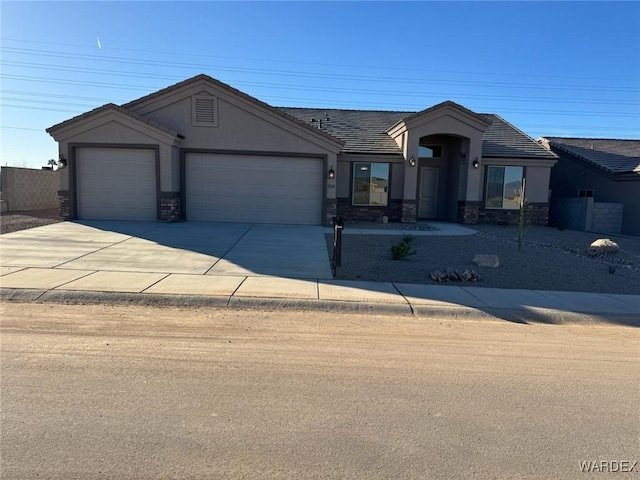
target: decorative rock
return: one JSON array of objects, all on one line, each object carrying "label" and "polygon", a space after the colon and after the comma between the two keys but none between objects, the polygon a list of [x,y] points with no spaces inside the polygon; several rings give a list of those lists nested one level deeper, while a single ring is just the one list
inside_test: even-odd
[{"label": "decorative rock", "polygon": [[588,256],[595,256],[605,254],[614,254],[619,251],[619,247],[617,243],[609,239],[598,239],[593,242],[590,246],[588,250]]},{"label": "decorative rock", "polygon": [[473,270],[466,269],[462,270],[455,270],[448,268],[444,271],[435,271],[430,273],[431,279],[440,283],[444,282],[455,281],[469,281],[476,282],[480,280],[480,276]]},{"label": "decorative rock", "polygon": [[497,255],[489,254],[476,254],[473,259],[473,263],[477,264],[478,266],[496,268],[500,266],[499,258]]}]

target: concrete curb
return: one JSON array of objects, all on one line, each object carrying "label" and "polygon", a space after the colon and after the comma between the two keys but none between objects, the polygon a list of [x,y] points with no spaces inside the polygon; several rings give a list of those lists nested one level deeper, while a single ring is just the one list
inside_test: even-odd
[{"label": "concrete curb", "polygon": [[598,314],[577,313],[565,311],[539,308],[520,309],[496,308],[476,308],[460,306],[420,305],[411,305],[407,303],[381,303],[277,298],[158,294],[106,292],[22,289],[2,288],[0,292],[0,301],[20,303],[41,303],[83,305],[126,305],[180,307],[211,307],[216,308],[309,311],[331,313],[387,315],[425,318],[432,317],[456,320],[481,320],[504,321],[523,324],[573,325],[614,325],[640,327],[640,317],[636,315],[604,313]]}]

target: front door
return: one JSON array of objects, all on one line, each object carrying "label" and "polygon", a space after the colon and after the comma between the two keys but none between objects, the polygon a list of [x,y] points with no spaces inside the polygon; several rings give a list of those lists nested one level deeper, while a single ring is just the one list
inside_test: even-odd
[{"label": "front door", "polygon": [[439,167],[422,167],[420,171],[419,205],[418,216],[420,218],[437,218],[437,208],[439,177]]}]

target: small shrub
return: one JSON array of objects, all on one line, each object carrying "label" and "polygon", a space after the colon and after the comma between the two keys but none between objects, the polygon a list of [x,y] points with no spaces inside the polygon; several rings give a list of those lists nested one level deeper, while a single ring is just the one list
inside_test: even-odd
[{"label": "small shrub", "polygon": [[404,241],[402,241],[396,244],[391,247],[392,258],[395,260],[402,260],[405,256],[415,254],[415,250],[412,253],[410,245]]}]

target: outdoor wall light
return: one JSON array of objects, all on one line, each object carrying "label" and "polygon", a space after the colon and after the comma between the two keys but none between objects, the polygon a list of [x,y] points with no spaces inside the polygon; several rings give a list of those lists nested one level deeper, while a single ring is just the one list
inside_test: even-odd
[{"label": "outdoor wall light", "polygon": [[409,164],[411,167],[415,167],[416,165],[416,161],[414,157],[412,155],[411,158],[409,160]]},{"label": "outdoor wall light", "polygon": [[480,163],[478,157],[476,157],[472,164],[474,169],[478,169],[480,165]]},{"label": "outdoor wall light", "polygon": [[334,172],[333,168],[332,166],[328,172],[328,179],[332,179],[331,180],[335,178],[335,170]]},{"label": "outdoor wall light", "polygon": [[63,154],[60,154],[59,157],[58,167],[59,169],[64,168],[67,166],[67,161]]}]

